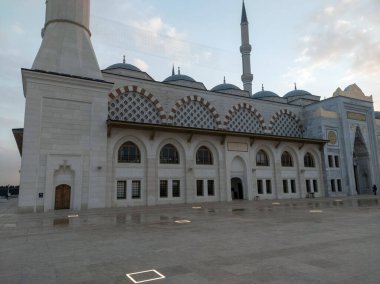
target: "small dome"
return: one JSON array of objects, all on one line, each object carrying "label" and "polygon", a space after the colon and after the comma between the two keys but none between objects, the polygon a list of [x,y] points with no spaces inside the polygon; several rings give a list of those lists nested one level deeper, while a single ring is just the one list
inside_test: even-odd
[{"label": "small dome", "polygon": [[164,82],[169,82],[178,81],[180,80],[192,82],[197,82],[194,79],[186,75],[179,74],[175,74],[175,75],[170,76],[163,81]]},{"label": "small dome", "polygon": [[306,91],[302,90],[296,90],[298,89],[294,90],[293,90],[284,95],[284,97],[290,98],[289,97],[303,96],[308,95],[312,95],[312,94]]},{"label": "small dome", "polygon": [[256,93],[251,97],[255,98],[264,98],[275,97],[279,97],[276,93],[269,91],[264,90],[260,91]]},{"label": "small dome", "polygon": [[116,63],[118,64],[114,64],[106,68],[105,70],[118,69],[116,68],[125,69],[127,70],[141,72],[141,70],[135,66],[131,64],[123,63]]},{"label": "small dome", "polygon": [[215,92],[219,91],[228,90],[241,90],[240,88],[235,85],[227,83],[222,83],[224,84],[220,84],[212,88],[211,91]]}]

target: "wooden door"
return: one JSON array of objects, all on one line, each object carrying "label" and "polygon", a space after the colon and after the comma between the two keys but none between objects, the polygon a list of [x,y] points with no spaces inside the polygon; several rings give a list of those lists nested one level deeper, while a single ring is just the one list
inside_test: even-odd
[{"label": "wooden door", "polygon": [[58,186],[57,185],[55,192],[55,209],[70,209],[70,200],[71,188],[69,185],[63,184]]}]

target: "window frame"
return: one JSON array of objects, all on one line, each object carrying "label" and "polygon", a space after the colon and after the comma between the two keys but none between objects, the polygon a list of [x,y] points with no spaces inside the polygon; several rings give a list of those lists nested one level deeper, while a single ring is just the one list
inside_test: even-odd
[{"label": "window frame", "polygon": [[199,165],[213,165],[214,163],[212,151],[207,147],[205,146],[200,146],[197,151],[196,154],[196,164]]},{"label": "window frame", "polygon": [[318,184],[318,180],[317,179],[313,179],[312,181],[313,187],[313,191],[314,193],[318,193],[319,191]]},{"label": "window frame", "polygon": [[316,167],[315,162],[314,156],[309,152],[307,152],[304,156],[304,167],[309,168],[314,168]]},{"label": "window frame", "polygon": [[333,155],[328,155],[328,164],[329,168],[333,168],[334,166]]},{"label": "window frame", "polygon": [[[179,179],[175,180],[172,180],[172,197],[175,198],[180,198],[181,196],[181,180],[177,180]],[[175,185],[176,183],[177,185]],[[178,189],[177,187],[178,186]]]},{"label": "window frame", "polygon": [[263,195],[264,193],[263,185],[263,181],[262,179],[258,179],[257,182],[257,190],[258,194]]},{"label": "window frame", "polygon": [[270,166],[270,162],[268,154],[262,149],[260,149],[256,154],[256,166],[268,167]]},{"label": "window frame", "polygon": [[[131,185],[131,198],[136,200],[137,199],[141,199],[141,180],[132,180]],[[136,183],[138,184],[138,188],[134,188],[134,184]],[[137,192],[138,192],[138,194],[134,194]]]},{"label": "window frame", "polygon": [[180,164],[180,159],[179,154],[177,149],[173,144],[169,143],[163,146],[160,151],[160,155],[159,158],[160,164]]},{"label": "window frame", "polygon": [[287,179],[283,179],[282,184],[283,182],[283,192],[284,194],[288,194],[289,192],[288,181]]},{"label": "window frame", "polygon": [[[215,180],[207,180],[207,190],[208,196],[215,196]],[[210,188],[210,184],[212,185]]]},{"label": "window frame", "polygon": [[[117,181],[116,192],[116,199],[119,200],[126,200],[127,198],[127,181],[125,180],[119,180]],[[120,192],[121,190],[124,191],[121,195]],[[122,188],[118,186],[123,185],[123,188]]]},{"label": "window frame", "polygon": [[342,180],[341,179],[337,179],[337,190],[338,192],[342,192]]},{"label": "window frame", "polygon": [[[119,147],[118,152],[118,163],[124,164],[125,163],[132,164],[130,163],[137,164],[141,163],[141,152],[139,148],[134,142],[130,141],[126,141]],[[136,153],[133,155],[130,154],[131,148],[132,150],[133,148]],[[127,151],[126,155],[123,151]]]},{"label": "window frame", "polygon": [[[165,179],[161,180],[159,180],[159,197],[162,198],[167,199],[169,196],[169,192],[168,188],[169,184],[169,181]],[[166,196],[162,193],[165,193],[166,191]],[[166,185],[165,186],[165,187],[162,186]]]},{"label": "window frame", "polygon": [[296,183],[295,179],[291,179],[290,181],[291,187],[291,193],[293,194],[297,193],[296,184]]},{"label": "window frame", "polygon": [[273,193],[272,188],[272,181],[270,180],[265,180],[266,191],[266,195],[267,193],[268,195]]},{"label": "window frame", "polygon": [[330,180],[331,192],[336,192],[335,180],[333,179]]},{"label": "window frame", "polygon": [[196,196],[199,197],[203,197],[204,195],[204,180],[199,179],[197,180],[196,181]]},{"label": "window frame", "polygon": [[284,151],[281,156],[281,166],[284,167],[294,167],[293,159],[291,155],[288,151]]},{"label": "window frame", "polygon": [[338,155],[335,155],[334,158],[335,166],[336,168],[340,168],[340,159]]}]

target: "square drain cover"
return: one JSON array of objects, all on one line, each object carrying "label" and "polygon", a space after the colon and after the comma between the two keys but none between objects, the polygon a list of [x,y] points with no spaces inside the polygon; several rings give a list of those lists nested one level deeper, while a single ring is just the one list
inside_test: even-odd
[{"label": "square drain cover", "polygon": [[148,271],[144,271],[126,274],[127,277],[134,283],[143,283],[158,280],[163,279],[166,277],[163,275],[155,270],[146,270]]}]

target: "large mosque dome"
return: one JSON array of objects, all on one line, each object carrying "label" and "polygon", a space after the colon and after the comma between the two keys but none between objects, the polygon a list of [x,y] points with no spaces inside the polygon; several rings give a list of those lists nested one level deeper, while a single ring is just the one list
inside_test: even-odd
[{"label": "large mosque dome", "polygon": [[275,93],[270,91],[269,91],[264,90],[260,91],[254,94],[252,97],[257,99],[261,98],[278,97],[280,96]]},{"label": "large mosque dome", "polygon": [[169,82],[178,81],[180,80],[192,82],[197,82],[194,79],[189,76],[181,74],[176,74],[172,75],[166,78],[163,82]]},{"label": "large mosque dome", "polygon": [[125,62],[123,63],[117,63],[110,66],[105,69],[105,70],[118,69],[123,69],[133,71],[141,72],[141,70],[137,67],[131,64],[125,63]]},{"label": "large mosque dome", "polygon": [[300,90],[296,89],[294,90],[293,90],[289,92],[284,95],[285,98],[295,97],[299,96],[312,95],[312,94],[304,90]]}]

